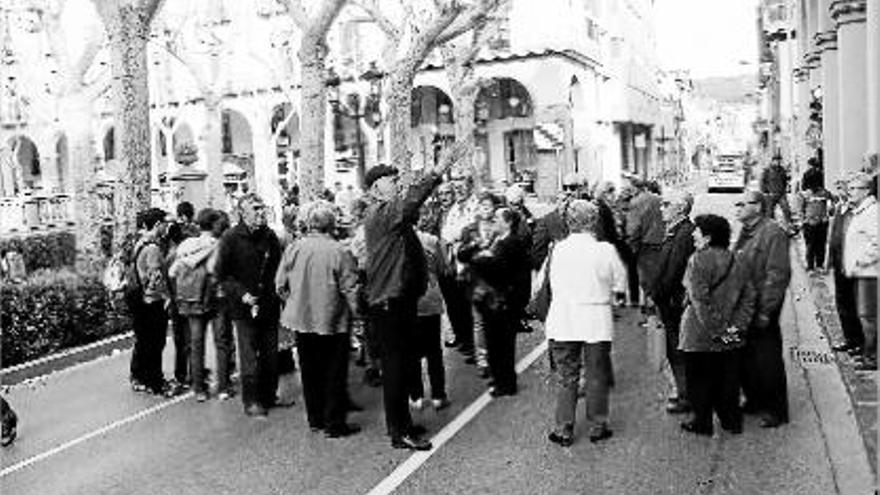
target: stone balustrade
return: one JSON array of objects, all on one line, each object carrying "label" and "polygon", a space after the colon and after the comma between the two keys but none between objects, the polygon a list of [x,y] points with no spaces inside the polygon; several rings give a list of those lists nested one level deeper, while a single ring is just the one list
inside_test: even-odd
[{"label": "stone balustrade", "polygon": [[26,194],[14,197],[0,197],[0,235],[4,234],[36,231],[55,228],[63,228],[74,224],[74,209],[73,198],[69,195],[61,193],[57,194]]}]

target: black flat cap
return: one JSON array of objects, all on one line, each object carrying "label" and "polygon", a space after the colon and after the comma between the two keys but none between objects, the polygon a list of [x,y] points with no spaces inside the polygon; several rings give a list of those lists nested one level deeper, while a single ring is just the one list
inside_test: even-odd
[{"label": "black flat cap", "polygon": [[365,174],[364,183],[366,188],[370,188],[375,181],[383,177],[398,175],[399,172],[397,168],[383,164],[379,164],[369,169]]}]

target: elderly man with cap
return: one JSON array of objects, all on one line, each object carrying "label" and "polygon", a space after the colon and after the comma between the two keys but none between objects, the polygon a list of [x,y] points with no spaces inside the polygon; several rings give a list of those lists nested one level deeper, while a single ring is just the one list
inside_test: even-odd
[{"label": "elderly man with cap", "polygon": [[852,220],[846,230],[843,251],[843,264],[846,275],[854,280],[856,309],[863,333],[863,349],[861,360],[856,369],[863,371],[875,371],[877,367],[877,278],[880,261],[878,254],[878,214],[876,191],[872,189],[872,177],[860,171],[852,177],[849,184],[853,213]]},{"label": "elderly man with cap", "polygon": [[652,292],[665,331],[666,341],[666,356],[676,385],[676,394],[670,397],[667,406],[667,413],[683,413],[690,410],[685,379],[685,366],[683,352],[679,350],[679,333],[681,320],[685,307],[685,289],[683,281],[688,262],[695,249],[693,238],[694,225],[689,217],[693,203],[692,194],[679,190],[673,190],[664,195],[661,205],[661,209],[666,228],[666,233],[662,244],[657,276],[653,282]]},{"label": "elderly man with cap", "polygon": [[368,171],[364,183],[373,201],[365,211],[366,271],[366,294],[370,320],[377,333],[382,356],[383,396],[387,430],[394,448],[417,450],[428,450],[432,448],[431,443],[420,438],[423,428],[413,425],[409,410],[408,397],[409,373],[416,373],[416,355],[413,348],[413,330],[417,323],[417,304],[427,287],[427,267],[424,252],[414,229],[419,217],[420,207],[442,180],[441,176],[462,154],[464,146],[453,145],[436,167],[426,169],[424,176],[409,186],[402,196],[399,190],[397,168],[379,164]]},{"label": "elderly man with cap", "polygon": [[574,440],[575,411],[581,366],[587,367],[586,418],[590,425],[589,441],[596,442],[609,438],[612,434],[608,426],[609,392],[612,381],[611,348],[614,328],[612,310],[615,294],[621,297],[626,285],[626,271],[615,249],[610,243],[598,241],[595,235],[598,219],[598,208],[587,200],[572,200],[566,218],[571,234],[553,247],[549,269],[549,275],[552,297],[545,326],[557,385],[557,397],[554,428],[549,435],[550,441],[564,447],[570,446]]},{"label": "elderly man with cap", "polygon": [[765,198],[760,191],[747,191],[735,204],[737,217],[742,226],[735,248],[739,261],[746,264],[747,275],[757,294],[755,311],[748,329],[746,346],[743,352],[743,370],[742,385],[746,401],[744,412],[759,413],[763,416],[761,426],[767,428],[777,427],[789,421],[786,375],[783,358],[782,335],[779,320],[791,274],[788,236],[779,225],[764,214]]}]

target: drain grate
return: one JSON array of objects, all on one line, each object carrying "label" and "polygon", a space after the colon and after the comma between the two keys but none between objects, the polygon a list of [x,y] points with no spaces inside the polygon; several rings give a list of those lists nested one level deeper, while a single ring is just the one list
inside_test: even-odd
[{"label": "drain grate", "polygon": [[835,356],[829,352],[812,349],[803,349],[796,346],[789,347],[789,353],[791,360],[803,366],[814,365],[830,365],[835,363]]}]

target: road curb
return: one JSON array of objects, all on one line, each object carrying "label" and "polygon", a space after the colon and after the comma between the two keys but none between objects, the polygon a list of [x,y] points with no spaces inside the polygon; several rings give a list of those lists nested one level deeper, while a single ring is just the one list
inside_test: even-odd
[{"label": "road curb", "polygon": [[65,350],[11,367],[0,370],[0,382],[5,387],[15,385],[25,381],[30,380],[111,354],[115,351],[129,348],[133,341],[133,332],[126,332],[86,345]]},{"label": "road curb", "polygon": [[[807,383],[818,420],[838,491],[842,495],[858,495],[875,493],[876,483],[869,462],[868,453],[855,417],[855,410],[839,369],[833,362],[829,364],[820,359],[813,363],[793,359],[793,365],[800,366]],[[787,296],[787,303],[792,305],[797,341],[797,350],[810,352],[817,356],[833,355],[816,316],[816,306],[811,295],[806,274],[793,256],[792,277]],[[792,252],[796,257],[799,251],[793,247]]]}]

